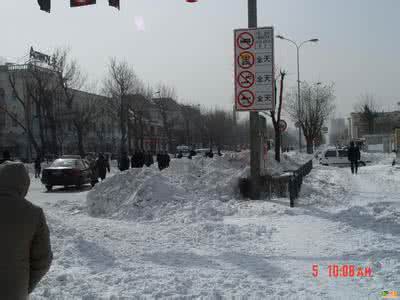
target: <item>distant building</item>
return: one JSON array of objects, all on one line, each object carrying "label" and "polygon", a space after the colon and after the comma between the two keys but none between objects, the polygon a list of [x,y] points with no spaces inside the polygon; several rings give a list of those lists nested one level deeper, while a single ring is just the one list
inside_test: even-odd
[{"label": "distant building", "polygon": [[330,123],[329,132],[329,143],[333,145],[338,145],[347,144],[348,140],[348,131],[346,127],[346,123],[344,118],[337,118],[335,119],[331,119]]},{"label": "distant building", "polygon": [[[44,138],[46,146],[50,139],[50,124],[46,122],[39,122],[39,113],[32,94],[36,91],[34,85],[33,72],[42,76],[44,83],[51,86],[56,80],[56,73],[50,69],[30,64],[18,65],[10,64],[0,65],[0,151],[9,150],[12,156],[30,160],[37,155],[31,141],[32,139],[41,145]],[[88,109],[89,102],[93,102],[95,109],[103,110],[97,114],[97,118],[88,123],[87,134],[83,142],[86,151],[105,151],[112,152],[118,140],[118,133],[116,125],[110,114],[106,113],[106,105],[110,98],[70,89],[68,91],[74,94],[73,103],[84,109]],[[77,139],[74,126],[74,111],[56,95],[52,94],[47,96],[53,112],[58,117],[57,142],[60,153],[77,153]],[[14,88],[9,78],[13,78]],[[32,132],[32,138],[30,138],[28,132]],[[32,128],[29,131],[23,128]]]},{"label": "distant building", "polygon": [[378,112],[370,125],[361,113],[351,113],[351,117],[349,118],[350,136],[352,140],[361,139],[365,140],[365,142],[367,151],[374,152],[389,152],[393,150],[394,130],[396,127],[400,127],[400,111],[394,111],[390,112]]}]

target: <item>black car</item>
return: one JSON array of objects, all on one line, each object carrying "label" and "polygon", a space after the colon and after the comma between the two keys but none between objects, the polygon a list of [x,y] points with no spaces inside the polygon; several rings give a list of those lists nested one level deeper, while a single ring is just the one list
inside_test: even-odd
[{"label": "black car", "polygon": [[45,185],[47,190],[50,191],[52,187],[58,185],[65,186],[77,186],[79,189],[82,185],[91,183],[91,170],[88,163],[84,160],[79,158],[59,158],[54,161],[49,167],[44,169],[42,173],[41,181]]}]

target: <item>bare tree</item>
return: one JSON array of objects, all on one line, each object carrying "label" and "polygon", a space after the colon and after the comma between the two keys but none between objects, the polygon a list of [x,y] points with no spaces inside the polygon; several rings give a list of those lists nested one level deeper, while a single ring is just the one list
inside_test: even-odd
[{"label": "bare tree", "polygon": [[[181,116],[180,110],[175,100],[176,98],[176,94],[175,89],[166,85],[161,83],[156,87],[159,98],[153,99],[156,106],[162,122],[163,131],[167,141],[169,151],[173,151],[174,126],[178,123]],[[163,147],[165,150],[166,146],[164,143]]]},{"label": "bare tree", "polygon": [[208,143],[210,148],[214,146],[220,148],[224,145],[232,144],[233,142],[231,138],[232,134],[230,133],[234,127],[233,126],[234,123],[232,113],[228,112],[221,109],[214,109],[205,112],[205,126],[207,134],[208,139]]},{"label": "bare tree", "polygon": [[[284,79],[287,73],[286,71],[282,70],[280,70],[280,76],[279,74],[280,79],[279,100],[277,104],[277,108],[276,106],[274,111],[270,111],[269,116],[271,117],[274,129],[275,137],[275,160],[279,162],[280,162],[281,140],[281,132],[279,126],[281,119],[282,104],[283,100]],[[277,96],[276,85],[277,80],[275,80],[275,98],[276,99]],[[277,101],[275,100],[275,104]]]},{"label": "bare tree", "polygon": [[115,58],[111,58],[109,63],[107,76],[104,81],[104,92],[114,100],[112,104],[113,108],[116,112],[116,116],[119,121],[120,132],[121,136],[120,143],[120,153],[127,152],[127,129],[128,121],[127,96],[135,92],[135,87],[139,81],[138,78],[132,68],[124,61],[118,62]]},{"label": "bare tree", "polygon": [[334,101],[334,88],[333,84],[328,85],[303,83],[301,89],[301,97],[300,108],[298,104],[296,92],[289,93],[287,111],[293,122],[298,122],[302,129],[307,143],[307,153],[313,153],[313,146],[315,139],[319,136],[323,126],[335,108]]},{"label": "bare tree", "polygon": [[[9,107],[6,105],[5,101],[0,104],[0,111],[4,112],[12,121],[26,133],[28,137],[36,152],[37,153],[41,153],[41,149],[35,138],[33,134],[33,129],[31,117],[31,104],[28,98],[23,94],[18,93],[17,80],[18,76],[25,76],[23,71],[10,71],[9,76],[9,80],[13,91],[13,95],[18,103],[22,109],[22,115],[19,115]],[[15,72],[19,72],[17,76]],[[3,95],[5,90],[2,90]]]},{"label": "bare tree", "polygon": [[97,95],[87,93],[84,97],[84,104],[79,103],[75,102],[72,105],[73,116],[72,120],[77,141],[78,150],[80,155],[84,156],[85,152],[84,145],[84,141],[86,137],[93,122],[96,122],[97,118],[102,112],[102,106],[99,100]]},{"label": "bare tree", "polygon": [[371,94],[365,94],[361,95],[358,102],[354,107],[355,111],[359,113],[361,117],[362,120],[368,124],[368,134],[373,134],[375,131],[375,120],[378,115],[378,111],[379,109],[374,98]]}]

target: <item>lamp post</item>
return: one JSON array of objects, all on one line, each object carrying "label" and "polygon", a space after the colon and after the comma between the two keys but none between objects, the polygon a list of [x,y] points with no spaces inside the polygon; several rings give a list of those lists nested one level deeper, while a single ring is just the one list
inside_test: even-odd
[{"label": "lamp post", "polygon": [[[298,92],[297,96],[299,113],[299,118],[300,116],[301,105],[300,94],[300,83],[299,56],[299,51],[302,45],[303,45],[309,42],[315,43],[319,41],[319,39],[315,38],[307,40],[304,41],[299,44],[292,40],[280,35],[275,36],[280,39],[288,41],[296,46],[297,52],[297,78]],[[299,123],[299,149],[300,153],[302,151],[301,138],[301,127]]]}]

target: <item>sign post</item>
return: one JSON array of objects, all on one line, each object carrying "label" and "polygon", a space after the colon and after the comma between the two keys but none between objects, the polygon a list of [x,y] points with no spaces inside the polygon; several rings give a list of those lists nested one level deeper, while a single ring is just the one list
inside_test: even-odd
[{"label": "sign post", "polygon": [[273,90],[273,42],[274,36],[272,27],[266,27],[257,29],[257,0],[248,0],[248,28],[235,30],[234,35],[235,59],[235,109],[238,111],[250,111],[250,160],[251,186],[251,199],[259,199],[260,193],[260,164],[261,154],[260,125],[261,121],[258,112],[264,110],[272,110],[274,103]]},{"label": "sign post", "polygon": [[[260,180],[260,142],[259,138],[260,130],[260,122],[258,112],[254,111],[250,111],[250,165],[251,189],[251,199],[258,199],[260,195],[259,178]],[[257,28],[257,0],[248,0],[248,28]],[[235,65],[235,78],[236,76],[236,63]],[[235,98],[235,105],[237,101],[237,98]],[[235,43],[235,49],[236,47],[236,41]],[[236,88],[235,91],[236,94]]]}]

